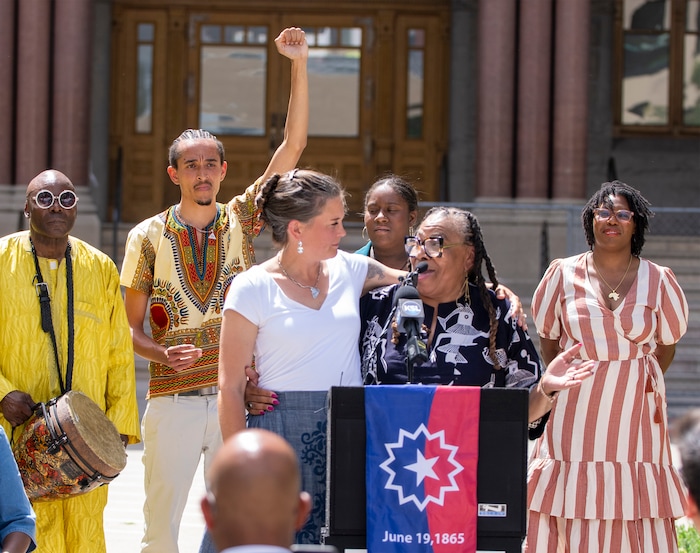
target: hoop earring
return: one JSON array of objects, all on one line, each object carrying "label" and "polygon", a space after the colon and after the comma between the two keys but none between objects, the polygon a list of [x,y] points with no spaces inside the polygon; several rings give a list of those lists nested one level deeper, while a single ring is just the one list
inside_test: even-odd
[{"label": "hoop earring", "polygon": [[299,240],[297,248],[297,253],[299,254],[303,254],[304,250],[302,241],[300,240]]},{"label": "hoop earring", "polygon": [[367,228],[368,227],[364,226],[361,232],[361,236],[363,240],[367,240],[368,238],[368,236],[366,236],[367,232]]}]

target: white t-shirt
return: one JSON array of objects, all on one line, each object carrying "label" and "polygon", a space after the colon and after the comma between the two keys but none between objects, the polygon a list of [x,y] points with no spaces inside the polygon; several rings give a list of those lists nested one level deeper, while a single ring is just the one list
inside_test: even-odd
[{"label": "white t-shirt", "polygon": [[360,328],[359,301],[368,270],[368,257],[339,251],[335,257],[326,261],[329,275],[329,287],[328,294],[320,310],[314,310],[288,298],[269,273],[259,266],[254,266],[237,276],[232,282],[223,308],[235,310],[259,328],[254,350],[256,369],[260,375],[259,386],[276,391],[327,391],[332,386],[362,386],[358,340]]}]

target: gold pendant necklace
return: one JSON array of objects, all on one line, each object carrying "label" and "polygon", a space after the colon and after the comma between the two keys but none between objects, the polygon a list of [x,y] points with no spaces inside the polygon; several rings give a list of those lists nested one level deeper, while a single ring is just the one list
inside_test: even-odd
[{"label": "gold pendant necklace", "polygon": [[290,276],[281,264],[281,260],[278,254],[277,261],[279,266],[283,274],[292,282],[301,288],[308,289],[311,294],[313,299],[317,298],[320,292],[318,285],[320,279],[321,271],[321,264],[319,261],[319,267],[315,283],[313,286],[305,285],[300,283]]},{"label": "gold pendant necklace", "polygon": [[613,288],[604,278],[602,274],[596,264],[592,252],[591,254],[591,259],[596,270],[597,275],[600,279],[611,291],[607,297],[615,302],[619,301],[620,295],[617,290],[623,283],[627,275],[630,268],[633,256],[631,254],[627,268],[621,280],[616,287]]}]

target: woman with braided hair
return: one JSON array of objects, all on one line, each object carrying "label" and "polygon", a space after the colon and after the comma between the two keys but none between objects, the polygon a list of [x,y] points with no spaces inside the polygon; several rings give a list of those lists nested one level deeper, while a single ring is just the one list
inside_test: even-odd
[{"label": "woman with braided hair", "polygon": [[[536,350],[528,335],[511,317],[509,300],[499,298],[487,287],[483,274],[484,267],[492,284],[498,286],[497,275],[484,244],[480,226],[475,216],[468,211],[450,207],[436,207],[427,212],[414,237],[406,237],[406,247],[413,268],[424,261],[428,268],[418,275],[416,287],[424,306],[423,340],[427,347],[427,360],[415,362],[413,383],[491,387],[517,387],[530,389],[530,409],[531,437],[536,437],[541,431],[552,402],[544,395],[540,381],[544,371]],[[364,382],[368,384],[403,384],[408,381],[406,353],[407,336],[398,332],[393,307],[395,296],[400,287],[394,285],[372,291],[361,299],[362,327],[360,341]],[[590,374],[590,365],[558,366],[556,370],[548,370],[545,383],[550,393],[563,387],[574,386]],[[558,373],[567,371],[579,377],[569,382]],[[575,349],[567,353],[569,364],[575,356]]]}]

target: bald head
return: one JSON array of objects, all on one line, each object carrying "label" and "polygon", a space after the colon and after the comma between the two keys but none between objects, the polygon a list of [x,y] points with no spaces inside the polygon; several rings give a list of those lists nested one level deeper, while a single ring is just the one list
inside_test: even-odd
[{"label": "bald head", "polygon": [[207,476],[209,496],[202,500],[202,509],[211,534],[219,550],[233,546],[251,544],[266,544],[287,547],[293,542],[294,534],[305,522],[310,508],[309,494],[300,491],[300,472],[295,452],[281,436],[265,430],[248,429],[234,435],[226,441],[215,457]]},{"label": "bald head", "polygon": [[28,199],[39,191],[52,185],[58,186],[65,190],[75,190],[73,184],[67,176],[60,171],[49,169],[40,173],[32,179],[28,185],[26,195]]}]

